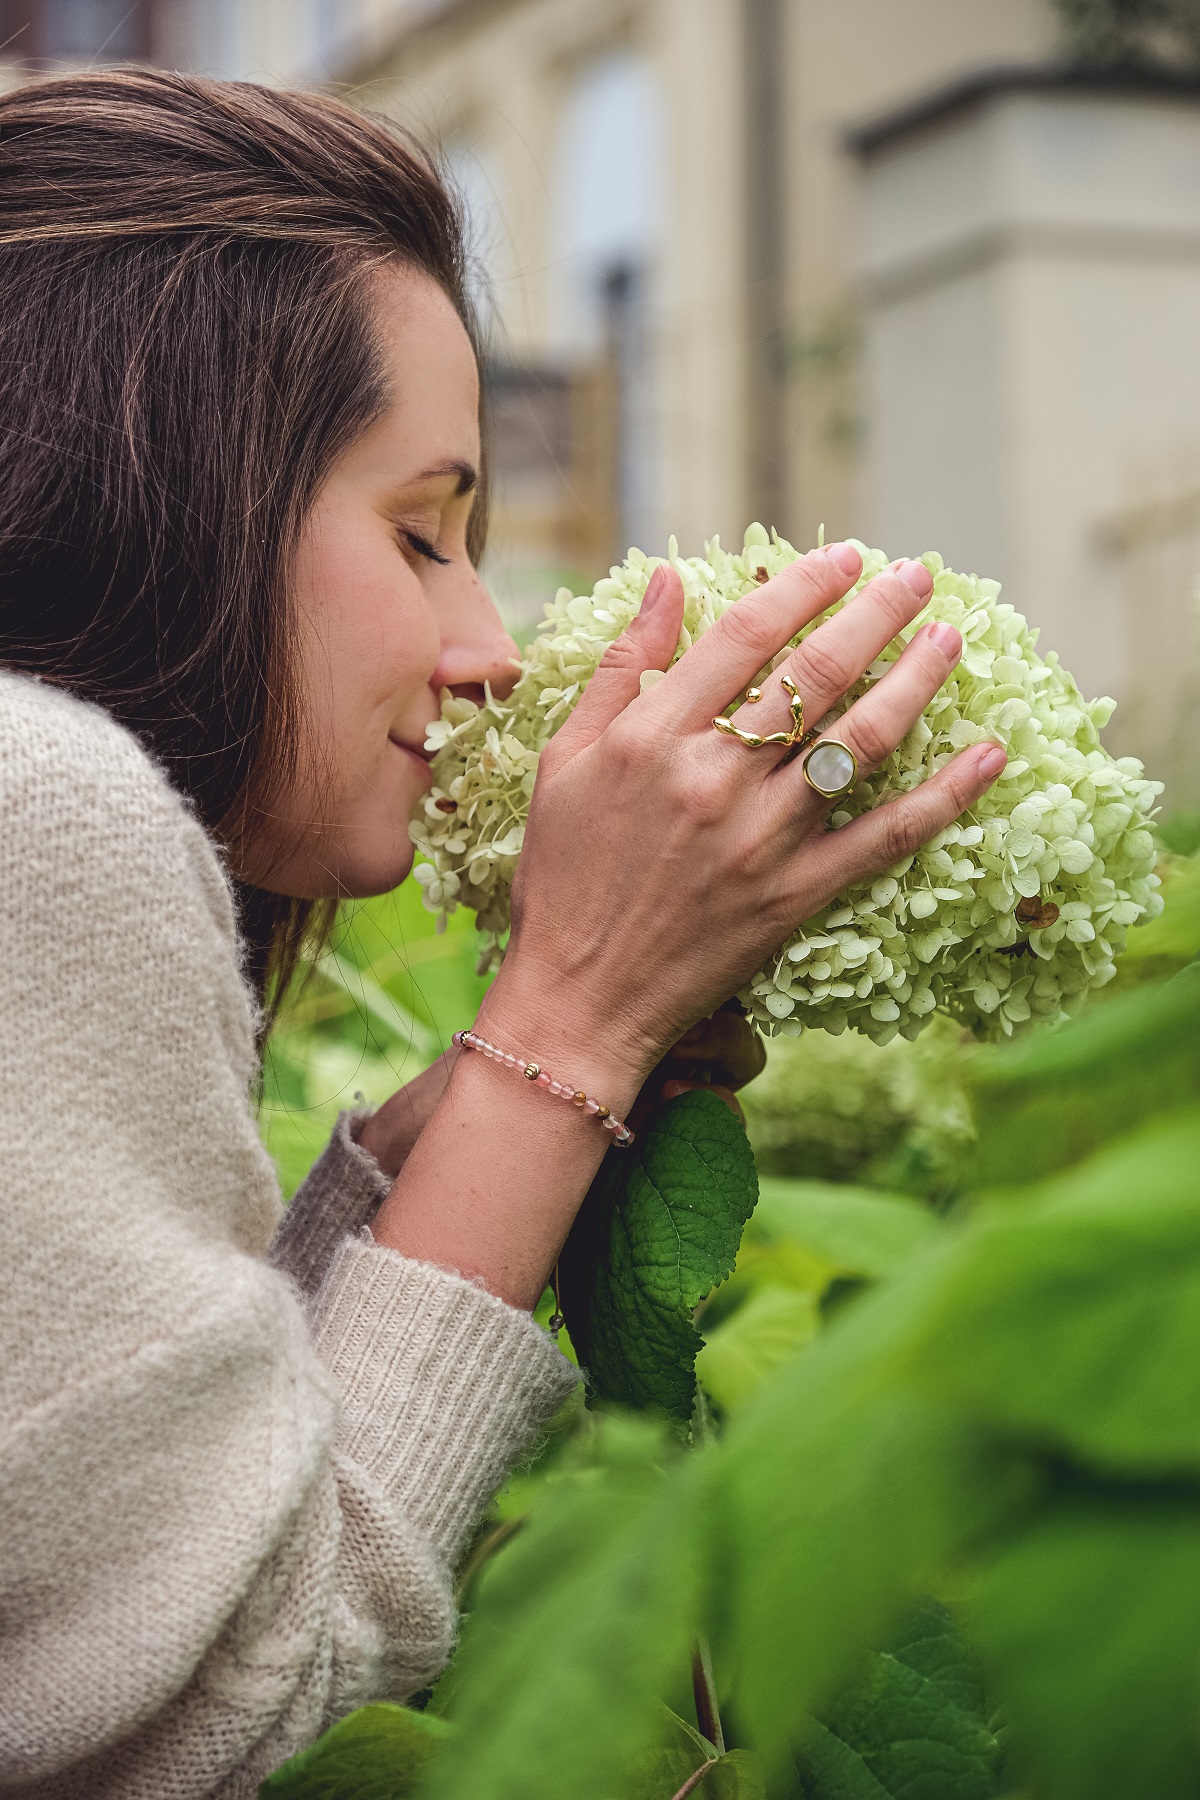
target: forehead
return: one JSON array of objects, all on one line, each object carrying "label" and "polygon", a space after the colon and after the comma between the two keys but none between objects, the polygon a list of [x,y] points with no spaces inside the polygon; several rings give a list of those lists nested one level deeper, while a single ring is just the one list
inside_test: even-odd
[{"label": "forehead", "polygon": [[451,456],[474,462],[478,457],[479,378],[475,354],[465,328],[448,297],[429,276],[412,270],[390,269],[373,276],[369,291],[374,333],[388,392],[386,422],[400,449],[407,448],[410,439],[425,462]]}]

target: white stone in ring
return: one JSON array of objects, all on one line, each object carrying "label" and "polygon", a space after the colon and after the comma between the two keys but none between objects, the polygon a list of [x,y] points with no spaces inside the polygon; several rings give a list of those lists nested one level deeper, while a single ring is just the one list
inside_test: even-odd
[{"label": "white stone in ring", "polygon": [[808,753],[803,766],[805,776],[811,786],[824,797],[834,797],[846,792],[855,779],[857,765],[854,756],[847,747],[837,741],[829,740],[818,744]]}]

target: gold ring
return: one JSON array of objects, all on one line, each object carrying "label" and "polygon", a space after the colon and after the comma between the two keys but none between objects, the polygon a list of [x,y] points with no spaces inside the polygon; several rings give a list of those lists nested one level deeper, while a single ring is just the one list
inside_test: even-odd
[{"label": "gold ring", "polygon": [[838,798],[848,793],[855,784],[858,768],[857,757],[843,741],[832,738],[823,738],[814,745],[803,758],[802,771],[806,782],[817,794],[826,799]]},{"label": "gold ring", "polygon": [[[788,696],[792,722],[790,730],[763,735],[745,731],[723,716],[712,720],[715,729],[724,734],[735,738],[747,747],[756,748],[768,745],[777,745],[789,748],[799,744],[804,735],[804,703],[795,685],[788,675],[782,675],[781,684]],[[751,686],[745,692],[744,701],[748,704],[755,704],[763,698],[762,688]]]}]

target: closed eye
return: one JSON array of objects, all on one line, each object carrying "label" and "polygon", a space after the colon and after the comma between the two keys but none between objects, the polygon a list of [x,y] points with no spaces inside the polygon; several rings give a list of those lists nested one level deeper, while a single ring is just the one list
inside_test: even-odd
[{"label": "closed eye", "polygon": [[414,553],[438,565],[447,565],[451,559],[441,553],[426,538],[411,530],[405,529],[402,534]]}]

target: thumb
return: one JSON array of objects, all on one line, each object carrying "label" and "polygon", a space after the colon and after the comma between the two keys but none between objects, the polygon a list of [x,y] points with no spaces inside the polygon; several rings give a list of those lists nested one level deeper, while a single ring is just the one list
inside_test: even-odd
[{"label": "thumb", "polygon": [[543,754],[558,763],[575,755],[592,743],[639,694],[642,674],[650,669],[666,671],[675,653],[683,620],[684,596],[682,581],[676,569],[661,563],[651,574],[639,611],[627,629],[609,646],[578,703]]}]

